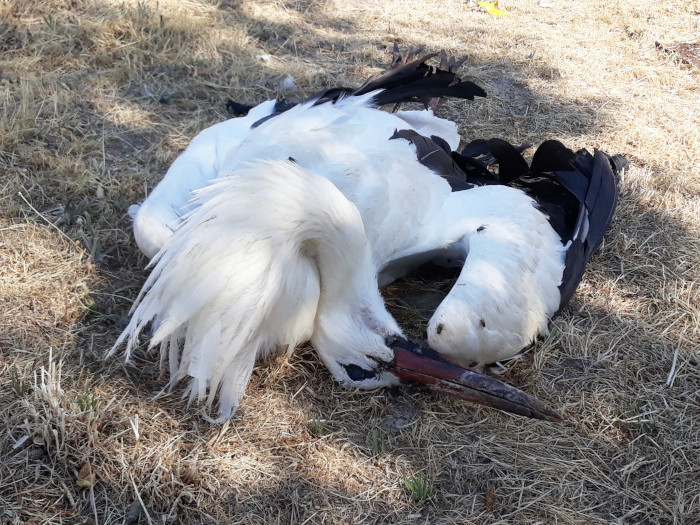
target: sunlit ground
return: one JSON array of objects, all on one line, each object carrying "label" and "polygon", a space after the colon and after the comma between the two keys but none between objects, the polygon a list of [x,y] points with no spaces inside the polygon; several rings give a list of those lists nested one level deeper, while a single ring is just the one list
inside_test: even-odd
[{"label": "sunlit ground", "polygon": [[[676,44],[696,44],[700,38],[700,2],[505,2],[506,15],[492,16],[475,2],[459,1],[240,1],[0,0],[0,521],[11,523],[663,523],[692,524],[700,514],[700,290],[700,58]],[[633,166],[620,182],[621,201],[611,229],[570,306],[559,317],[550,336],[500,378],[540,397],[567,416],[564,425],[530,421],[415,390],[358,392],[336,386],[311,349],[302,347],[291,359],[259,364],[237,417],[223,426],[207,423],[200,408],[180,399],[180,392],[155,398],[167,382],[153,354],[138,353],[130,365],[117,358],[102,359],[118,335],[146,275],[125,214],[128,206],[144,197],[198,130],[227,118],[226,99],[252,104],[275,96],[302,97],[330,85],[357,85],[389,64],[393,43],[471,57],[462,72],[489,92],[485,100],[445,103],[440,114],[458,122],[464,139],[494,136],[531,145],[555,137],[574,148],[585,147],[625,154]],[[427,321],[414,297],[447,292],[451,281],[411,279],[384,290],[390,308],[408,333],[421,338]],[[283,80],[291,74],[296,88],[282,93]]]}]

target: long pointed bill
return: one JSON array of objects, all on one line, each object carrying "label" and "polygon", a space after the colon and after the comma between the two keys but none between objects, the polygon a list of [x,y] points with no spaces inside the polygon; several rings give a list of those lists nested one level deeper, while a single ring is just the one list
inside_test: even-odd
[{"label": "long pointed bill", "polygon": [[402,380],[424,384],[433,390],[450,394],[462,399],[528,417],[550,421],[562,421],[563,417],[558,412],[537,399],[492,377],[464,368],[449,361],[430,348],[403,338],[391,337],[386,344],[394,350],[395,358],[387,370]]}]

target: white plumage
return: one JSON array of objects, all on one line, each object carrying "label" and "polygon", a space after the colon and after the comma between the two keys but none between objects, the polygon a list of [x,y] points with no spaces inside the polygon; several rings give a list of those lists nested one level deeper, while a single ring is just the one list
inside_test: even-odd
[{"label": "white plumage", "polygon": [[134,235],[139,248],[147,257],[152,258],[165,243],[180,222],[181,216],[187,211],[186,204],[192,197],[192,192],[203,187],[219,176],[226,153],[237,147],[248,135],[251,127],[255,122],[270,115],[274,111],[275,101],[271,100],[261,104],[249,112],[247,116],[229,120],[212,126],[202,131],[192,140],[185,153],[177,158],[162,180],[141,205],[132,205],[128,210],[134,221]]},{"label": "white plumage", "polygon": [[[320,353],[337,377],[343,379],[332,351],[347,338],[365,350],[347,355],[343,363],[364,366],[368,356],[391,359],[382,334],[370,332],[364,336],[358,317],[376,316],[375,322],[397,334],[401,332],[385,310],[376,285],[375,269],[358,210],[329,181],[290,162],[264,161],[233,173],[196,192],[194,209],[153,260],[154,269],[146,283],[124,337],[128,334],[127,353],[145,322],[154,319],[151,345],[161,344],[161,351],[169,355],[172,381],[191,376],[190,395],[204,398],[207,387],[211,387],[209,401],[220,386],[220,413],[226,417],[237,406],[247,384],[255,359],[280,350],[290,350],[313,337],[318,348],[328,348],[330,354]],[[177,340],[184,339],[181,358]],[[319,277],[324,276],[322,288]]]},{"label": "white plumage", "polygon": [[566,251],[561,238],[530,196],[519,189],[497,184],[452,193],[449,183],[420,161],[415,144],[401,137],[393,138],[395,130],[412,130],[424,136],[438,135],[454,150],[459,142],[456,126],[429,111],[383,112],[375,107],[378,91],[321,103],[312,99],[278,115],[272,100],[253,108],[246,116],[212,126],[198,135],[142,205],[132,207],[135,239],[154,267],[132,310],[132,320],[114,347],[126,341],[127,357],[137,343],[139,333],[152,320],[151,346],[158,345],[170,363],[171,383],[190,376],[190,396],[212,400],[219,391],[219,416],[229,418],[240,402],[256,359],[310,340],[337,381],[364,388],[397,384],[398,376],[389,370],[394,359],[393,341],[402,331],[387,311],[377,287],[434,258],[467,258],[459,278],[429,323],[428,339],[431,346],[459,363],[490,363],[513,355],[547,330],[549,319],[560,306]]},{"label": "white plumage", "polygon": [[431,318],[428,328],[428,341],[431,347],[464,365],[493,363],[513,356],[532,342],[536,337],[547,333],[549,320],[560,305],[560,285],[564,267],[564,248],[559,237],[547,221],[546,216],[536,209],[532,200],[518,190],[502,186],[485,186],[452,194],[452,206],[444,215],[449,218],[461,214],[467,216],[457,228],[457,232],[465,232],[456,244],[468,255],[456,283]]}]

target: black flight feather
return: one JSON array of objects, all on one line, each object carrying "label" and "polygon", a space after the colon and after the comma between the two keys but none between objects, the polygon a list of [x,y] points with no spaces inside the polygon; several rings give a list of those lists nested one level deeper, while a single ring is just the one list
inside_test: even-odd
[{"label": "black flight feather", "polygon": [[457,79],[456,83],[451,83],[454,75],[443,76],[439,69],[437,73],[394,88],[383,90],[374,97],[374,102],[379,106],[388,104],[417,101],[422,102],[425,98],[449,97],[473,100],[475,96],[485,97],[486,93],[482,88],[470,81],[461,81]]},{"label": "black flight feather", "polygon": [[[587,262],[596,249],[600,246],[612,220],[617,203],[617,180],[620,173],[629,165],[624,157],[616,156],[612,157],[596,149],[592,155],[584,149],[576,153],[575,172],[567,172],[585,176],[589,183],[584,198],[580,200],[581,188],[581,181],[577,178],[575,186],[581,206],[579,212],[577,230],[566,255],[564,273],[560,287],[561,297],[561,307],[568,303],[583,276]],[[555,177],[561,179],[565,172],[555,172]],[[574,178],[569,177],[568,186],[572,186],[571,182]]]},{"label": "black flight feather", "polygon": [[[408,102],[422,102],[427,106],[429,100],[441,97],[450,97],[472,100],[476,97],[485,97],[486,93],[481,87],[471,81],[462,81],[456,74],[456,70],[466,59],[457,60],[452,57],[448,59],[444,51],[441,55],[441,66],[448,69],[428,65],[426,61],[436,56],[436,53],[427,55],[407,63],[395,60],[391,68],[369,79],[358,88],[340,87],[324,89],[297,103],[286,99],[279,100],[275,106],[273,113],[251,125],[255,127],[298,104],[309,103],[315,105],[334,103],[345,97],[362,95],[379,90],[372,100],[378,106]],[[252,107],[229,100],[226,108],[236,116],[246,115]]]},{"label": "black flight feather", "polygon": [[492,164],[498,163],[498,171],[487,184],[502,184],[518,188],[530,195],[545,214],[564,245],[568,245],[560,290],[561,296],[560,308],[567,304],[582,279],[588,260],[601,243],[611,223],[617,202],[617,179],[619,174],[627,165],[627,160],[618,156],[612,157],[598,150],[592,154],[583,149],[575,153],[556,140],[545,141],[537,150],[529,167],[518,149],[499,139],[472,141],[461,154],[453,153],[456,162],[466,174],[468,182],[479,184],[484,182],[483,173],[475,169],[481,179],[470,179],[468,170],[463,167],[480,163],[485,170]]},{"label": "black flight feather", "polygon": [[416,156],[418,161],[431,170],[445,179],[450,185],[453,191],[458,191],[472,188],[474,185],[467,182],[466,175],[455,162],[452,156],[449,146],[442,138],[435,136],[428,138],[421,135],[417,132],[413,130],[396,130],[390,139],[403,139],[414,145],[416,149]]},{"label": "black flight feather", "polygon": [[497,179],[498,183],[505,183],[527,173],[529,168],[520,154],[531,146],[527,145],[514,146],[500,139],[493,138],[488,140],[482,139],[476,139],[467,144],[460,156],[469,157],[478,160],[485,168],[494,164],[499,164],[499,170]]},{"label": "black flight feather", "polygon": [[370,78],[358,88],[349,88],[343,87],[326,89],[312,95],[300,103],[312,102],[316,105],[330,102],[334,103],[347,96],[360,96],[374,91],[381,90],[373,99],[375,104],[379,106],[414,101],[422,101],[434,97],[452,97],[473,100],[475,96],[485,97],[486,93],[481,87],[470,81],[462,81],[456,74],[456,70],[466,59],[459,60],[443,58],[441,65],[446,64],[447,69],[430,66],[426,62],[438,54],[433,53],[404,64],[396,60],[389,69]]},{"label": "black flight feather", "polygon": [[250,110],[253,106],[242,104],[229,99],[226,104],[226,108],[229,113],[236,117],[246,116]]},{"label": "black flight feather", "polygon": [[477,186],[482,186],[492,184],[500,184],[497,175],[488,169],[488,164],[484,163],[479,159],[453,152],[452,156],[455,163],[462,171],[470,187]]},{"label": "black flight feather", "polygon": [[576,154],[560,142],[555,140],[547,140],[538,147],[533,157],[530,169],[534,172],[539,173],[570,170],[576,160]]},{"label": "black flight feather", "polygon": [[486,145],[491,155],[495,158],[499,165],[498,175],[501,183],[507,185],[518,178],[528,174],[529,170],[529,166],[520,153],[514,146],[502,139],[492,138],[487,141]]},{"label": "black flight feather", "polygon": [[383,72],[371,77],[363,83],[360,87],[356,89],[356,94],[360,95],[380,89],[390,89],[416,80],[430,74],[432,68],[426,62],[437,55],[437,53],[432,53],[407,63],[401,63],[400,61],[394,60],[391,67]]}]

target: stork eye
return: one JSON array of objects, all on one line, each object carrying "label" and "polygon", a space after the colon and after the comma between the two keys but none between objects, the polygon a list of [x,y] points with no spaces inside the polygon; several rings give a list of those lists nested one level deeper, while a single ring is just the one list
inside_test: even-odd
[{"label": "stork eye", "polygon": [[362,381],[376,377],[377,372],[372,370],[367,370],[357,365],[351,364],[342,364],[349,378],[353,381]]}]

